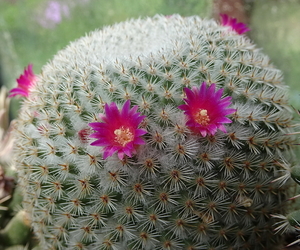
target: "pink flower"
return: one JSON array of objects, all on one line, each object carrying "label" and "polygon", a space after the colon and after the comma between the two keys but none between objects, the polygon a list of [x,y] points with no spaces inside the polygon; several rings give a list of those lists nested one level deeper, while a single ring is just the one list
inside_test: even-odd
[{"label": "pink flower", "polygon": [[226,134],[226,129],[223,124],[233,122],[225,116],[236,111],[235,109],[230,109],[226,108],[231,104],[231,97],[222,98],[223,89],[215,90],[216,86],[217,85],[213,84],[208,87],[204,81],[200,87],[201,88],[193,87],[192,89],[184,88],[187,98],[183,100],[187,103],[178,107],[179,109],[184,110],[184,114],[189,118],[186,124],[194,133],[200,133],[204,138],[207,134],[214,135],[217,131],[218,128]]},{"label": "pink flower", "polygon": [[239,34],[242,34],[247,32],[250,31],[246,24],[242,23],[243,22],[238,23],[236,18],[232,18],[225,14],[220,14],[221,19],[221,23],[223,26],[227,26],[231,27],[231,29],[235,31]]},{"label": "pink flower", "polygon": [[120,160],[124,159],[124,155],[131,156],[136,153],[136,146],[139,145],[145,144],[144,140],[140,138],[140,137],[148,132],[143,129],[139,129],[138,127],[142,121],[146,116],[141,116],[139,112],[137,112],[138,106],[134,106],[134,107],[130,109],[130,100],[127,100],[121,110],[118,110],[117,105],[113,102],[109,105],[105,103],[105,115],[100,113],[100,117],[103,122],[99,122],[89,123],[89,124],[96,132],[90,135],[91,138],[95,138],[98,139],[90,144],[96,146],[104,147],[103,159],[105,159],[110,156],[117,152]]},{"label": "pink flower", "polygon": [[20,96],[28,97],[29,93],[31,87],[34,86],[37,80],[37,78],[35,74],[33,73],[32,66],[34,65],[30,64],[29,64],[27,68],[24,69],[24,73],[17,79],[18,87],[14,88],[8,92],[11,94],[7,97],[13,97],[17,95],[22,95]]}]

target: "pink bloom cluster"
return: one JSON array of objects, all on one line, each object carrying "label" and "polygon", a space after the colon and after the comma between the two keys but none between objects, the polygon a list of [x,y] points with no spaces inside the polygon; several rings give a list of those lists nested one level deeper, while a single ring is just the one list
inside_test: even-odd
[{"label": "pink bloom cluster", "polygon": [[139,145],[145,144],[144,140],[140,138],[140,137],[148,132],[143,129],[138,128],[145,116],[141,116],[139,112],[137,112],[138,106],[134,106],[134,107],[130,109],[130,100],[127,100],[121,110],[118,109],[116,104],[113,101],[110,105],[106,104],[105,107],[105,115],[100,114],[100,117],[103,122],[88,123],[91,128],[97,132],[90,134],[90,138],[96,138],[97,140],[91,143],[91,145],[104,147],[103,158],[105,159],[110,156],[117,152],[119,159],[123,159],[125,155],[130,157],[136,153],[136,146]]},{"label": "pink bloom cluster", "polygon": [[241,22],[238,23],[236,18],[232,18],[225,14],[220,14],[221,19],[221,23],[223,26],[227,26],[231,27],[231,29],[235,31],[239,34],[242,34],[247,32],[251,30],[247,27],[247,25]]},{"label": "pink bloom cluster", "polygon": [[17,80],[18,85],[17,87],[12,89],[9,93],[10,93],[8,97],[13,97],[17,95],[22,95],[20,96],[28,97],[29,93],[31,87],[34,86],[37,80],[37,78],[32,69],[32,64],[29,64],[26,70],[26,67],[24,71],[24,72]]},{"label": "pink bloom cluster", "polygon": [[226,129],[223,124],[233,122],[225,116],[235,112],[236,110],[227,108],[231,103],[231,97],[226,97],[222,99],[223,89],[216,90],[216,84],[211,84],[208,88],[206,83],[204,81],[200,87],[201,88],[193,87],[191,88],[193,89],[185,88],[184,89],[187,98],[183,100],[187,103],[182,105],[177,108],[184,110],[184,114],[188,117],[187,125],[194,133],[200,133],[204,137],[207,135],[214,135],[217,131],[219,129],[225,133],[226,133]]},{"label": "pink bloom cluster", "polygon": [[[139,128],[139,126],[145,117],[138,112],[137,113],[138,105],[130,109],[130,100],[126,101],[121,110],[119,110],[114,102],[105,105],[105,115],[100,113],[100,119],[104,122],[97,122],[89,123],[89,126],[96,132],[87,134],[83,130],[79,137],[86,138],[86,136],[97,139],[90,145],[103,147],[103,158],[105,159],[117,152],[119,159],[123,159],[125,155],[130,157],[136,153],[136,147],[145,143],[146,142],[140,137],[147,133],[147,131]],[[231,104],[231,97],[222,98],[223,89],[216,90],[216,85],[212,83],[209,87],[204,81],[199,88],[193,87],[192,89],[184,88],[187,97],[184,100],[186,104],[181,105],[177,108],[183,110],[188,119],[187,124],[191,131],[204,137],[208,135],[214,135],[218,129],[226,133],[226,129],[223,124],[233,122],[228,118],[226,116],[236,111],[235,109],[226,108]]]}]

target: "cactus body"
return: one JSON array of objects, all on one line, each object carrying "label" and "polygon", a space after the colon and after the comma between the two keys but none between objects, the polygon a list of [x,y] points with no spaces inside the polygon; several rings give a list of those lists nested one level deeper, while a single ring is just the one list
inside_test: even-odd
[{"label": "cactus body", "polygon": [[[274,221],[271,214],[285,214],[287,197],[291,147],[293,140],[288,134],[292,116],[287,101],[287,87],[283,84],[281,72],[270,64],[268,57],[261,53],[248,38],[211,20],[203,20],[198,17],[182,17],[175,15],[170,17],[158,16],[151,18],[127,21],[92,33],[76,41],[60,52],[43,68],[35,86],[24,103],[18,119],[16,137],[20,184],[24,190],[24,206],[31,214],[33,227],[43,249],[158,249],[200,249],[276,249],[280,246],[282,238],[279,234],[274,235]],[[148,132],[141,136],[146,144],[137,146],[134,155],[120,158],[115,154],[103,160],[103,148],[90,145],[93,141],[88,123],[100,122],[99,114],[105,114],[104,106],[113,102],[120,108],[129,99],[132,106],[137,105],[141,114],[146,117],[139,126]],[[214,134],[196,134],[188,128],[186,115],[178,106],[184,104],[185,88],[199,87],[203,81],[209,85],[215,83],[217,89],[224,89],[223,96],[232,96],[230,108],[237,110],[228,116],[233,123],[224,124],[226,132],[219,130]]]}]

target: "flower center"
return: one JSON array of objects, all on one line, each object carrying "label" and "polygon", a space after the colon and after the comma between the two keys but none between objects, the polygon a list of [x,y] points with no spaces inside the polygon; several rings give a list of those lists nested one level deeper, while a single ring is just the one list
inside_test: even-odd
[{"label": "flower center", "polygon": [[207,113],[207,110],[203,109],[200,109],[198,113],[196,113],[194,117],[196,122],[200,124],[201,125],[205,126],[209,124],[210,120],[210,119]]},{"label": "flower center", "polygon": [[123,126],[120,128],[115,130],[114,133],[116,135],[115,137],[115,141],[124,147],[126,144],[132,141],[133,141],[134,137],[133,133],[130,132],[129,128],[124,128]]}]

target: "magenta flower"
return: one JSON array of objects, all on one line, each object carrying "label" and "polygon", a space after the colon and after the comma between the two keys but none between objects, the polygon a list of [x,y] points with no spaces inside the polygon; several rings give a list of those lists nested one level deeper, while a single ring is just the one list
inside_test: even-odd
[{"label": "magenta flower", "polygon": [[200,87],[201,88],[192,87],[192,89],[184,88],[187,98],[183,100],[187,103],[182,105],[177,108],[184,110],[184,114],[189,118],[186,124],[193,132],[199,133],[204,137],[207,135],[214,135],[217,131],[219,129],[225,133],[226,133],[226,129],[223,124],[233,122],[225,116],[236,111],[235,109],[230,109],[226,108],[231,104],[231,97],[222,98],[223,89],[215,90],[216,86],[217,85],[213,84],[208,87],[204,81]]},{"label": "magenta flower", "polygon": [[231,29],[235,31],[239,34],[242,34],[247,32],[250,31],[250,27],[249,29],[246,24],[242,23],[243,22],[238,23],[236,18],[232,18],[225,14],[220,14],[221,19],[221,23],[223,26],[227,26],[231,27]]},{"label": "magenta flower", "polygon": [[22,95],[20,96],[28,97],[29,93],[31,87],[34,86],[37,80],[37,78],[35,74],[33,73],[32,66],[34,65],[30,64],[29,64],[27,68],[24,69],[24,73],[17,79],[18,86],[15,88],[13,88],[9,93],[11,94],[7,97],[13,97],[17,95]]},{"label": "magenta flower", "polygon": [[138,106],[134,106],[134,107],[130,109],[130,100],[125,102],[125,103],[122,109],[118,111],[117,105],[113,102],[109,105],[105,103],[105,115],[100,113],[100,117],[103,122],[99,122],[89,123],[89,126],[93,128],[96,132],[90,135],[91,138],[95,138],[98,139],[90,144],[96,146],[104,147],[103,158],[105,159],[110,156],[111,156],[117,151],[119,159],[123,160],[124,155],[131,156],[136,153],[136,146],[139,145],[145,144],[144,140],[140,137],[148,132],[143,129],[139,129],[138,127],[142,121],[146,116],[141,116],[139,112],[137,112]]}]

